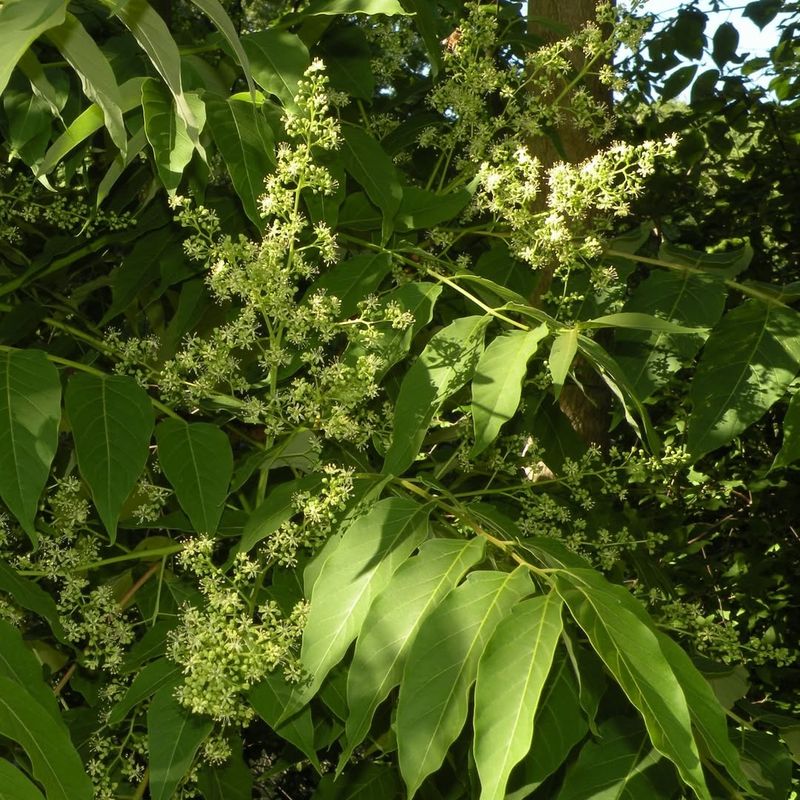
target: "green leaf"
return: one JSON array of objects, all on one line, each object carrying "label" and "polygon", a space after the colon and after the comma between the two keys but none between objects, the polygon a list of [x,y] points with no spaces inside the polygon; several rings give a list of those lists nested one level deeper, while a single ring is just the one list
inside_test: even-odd
[{"label": "green leaf", "polygon": [[783,419],[782,428],[782,445],[773,462],[771,469],[783,467],[800,459],[800,391],[795,391],[791,397]]},{"label": "green leaf", "polygon": [[435,539],[422,543],[418,555],[405,562],[394,575],[388,585],[371,605],[358,638],[352,664],[348,673],[347,692],[348,715],[346,725],[346,745],[343,749],[338,768],[340,773],[355,749],[367,735],[375,710],[393,688],[400,683],[407,653],[415,634],[426,617],[454,587],[467,571],[484,557],[484,539],[476,538],[468,541],[444,539]]},{"label": "green leaf", "polygon": [[0,735],[19,743],[29,757],[34,778],[44,786],[48,800],[90,800],[95,796],[92,784],[84,771],[80,757],[74,748],[65,727],[54,723],[51,714],[36,701],[33,696],[13,680],[0,675]]},{"label": "green leaf", "polygon": [[120,723],[133,708],[153,695],[163,687],[173,690],[181,681],[181,671],[178,665],[166,659],[159,659],[142,667],[120,700],[109,711],[107,719],[108,724],[113,725]]},{"label": "green leaf", "polygon": [[[195,147],[184,120],[174,111],[173,99],[160,82],[154,79],[147,79],[142,86],[142,103],[144,114],[144,126],[147,139],[152,148],[159,177],[169,192],[173,193],[180,183],[183,171],[191,160]],[[196,119],[204,119],[205,110],[201,100],[195,95],[188,94],[184,97],[193,109]]]},{"label": "green leaf", "polygon": [[376,290],[382,281],[391,270],[392,262],[389,253],[365,253],[336,264],[330,269],[325,271],[310,287],[306,297],[311,297],[316,293],[322,291],[339,299],[341,306],[339,318],[345,319],[355,314],[358,309],[358,303]]},{"label": "green leaf", "polygon": [[578,329],[574,328],[563,332],[554,339],[548,360],[548,365],[557,398],[560,394],[578,348]]},{"label": "green leaf", "polygon": [[65,406],[72,428],[79,469],[90,488],[95,505],[112,542],[115,538],[117,522],[123,504],[136,483],[146,463],[153,426],[153,411],[148,395],[132,378],[120,376],[106,377],[75,373],[67,385]]},{"label": "green leaf", "polygon": [[310,675],[310,682],[297,692],[304,703],[313,696],[330,670],[342,659],[348,647],[359,633],[373,599],[386,587],[395,571],[428,535],[428,515],[430,510],[411,500],[394,497],[377,502],[367,514],[356,519],[347,529],[325,562],[313,587],[301,651],[301,662]]},{"label": "green leaf", "polygon": [[[686,270],[654,272],[638,286],[625,306],[626,312],[640,312],[658,316],[682,326],[711,327],[717,323],[723,312],[726,294],[725,286],[722,281]],[[625,372],[630,376],[633,389],[642,400],[646,400],[654,391],[668,382],[680,368],[690,363],[702,345],[704,336],[674,336],[665,331],[658,331],[649,335],[631,332],[617,333],[617,359]]]},{"label": "green leaf", "polygon": [[753,257],[753,249],[749,244],[726,252],[712,253],[693,250],[666,242],[659,248],[659,259],[688,268],[692,271],[700,271],[717,278],[733,278],[747,268]]},{"label": "green leaf", "polygon": [[395,770],[391,765],[366,761],[346,771],[344,775],[336,779],[330,774],[323,776],[311,800],[377,800],[396,800],[401,790],[400,782]]},{"label": "green leaf", "polygon": [[150,757],[150,797],[154,800],[171,800],[180,782],[189,771],[199,747],[213,729],[213,722],[196,715],[179,704],[173,696],[173,687],[165,686],[158,690],[151,701],[147,714],[148,745]]},{"label": "green leaf", "polygon": [[583,746],[576,762],[568,772],[557,800],[605,800],[611,798],[622,800],[638,800],[645,797],[668,797],[667,787],[675,781],[670,781],[670,771],[663,770],[666,764],[652,747],[643,728],[631,720],[623,718],[613,718],[600,727],[600,742],[589,741]]},{"label": "green leaf", "polygon": [[25,774],[9,762],[0,758],[0,800],[46,800],[38,788],[27,778]]},{"label": "green leaf", "polygon": [[264,30],[242,36],[241,42],[250,60],[253,78],[259,86],[280,99],[285,108],[295,109],[294,97],[297,93],[299,82],[310,63],[308,50],[298,36],[287,31]]},{"label": "green leaf", "polygon": [[381,209],[383,216],[384,240],[390,235],[394,217],[398,211],[403,197],[403,191],[395,165],[378,141],[362,128],[351,124],[344,124],[342,128],[343,142],[341,152],[345,169],[364,189],[370,200]]},{"label": "green leaf", "polygon": [[48,477],[50,467],[56,452],[60,418],[61,386],[57,370],[47,359],[44,352],[32,349],[27,351],[11,350],[0,352],[0,496],[35,545],[38,539],[34,521],[40,496]]},{"label": "green leaf", "polygon": [[713,45],[712,56],[717,65],[721,67],[730,61],[735,58],[737,49],[739,42],[739,34],[735,26],[730,22],[723,22],[717,29],[713,37]]},{"label": "green leaf", "polygon": [[22,690],[29,692],[34,699],[52,718],[51,723],[64,728],[55,695],[51,687],[46,684],[42,676],[42,666],[34,654],[25,644],[19,631],[4,620],[0,620],[0,675],[17,683]]},{"label": "green leaf", "polygon": [[302,11],[303,16],[334,15],[361,14],[373,15],[377,14],[392,15],[408,15],[409,12],[405,11],[397,0],[313,0],[306,9]]},{"label": "green leaf", "polygon": [[221,98],[206,94],[205,99],[209,128],[219,151],[222,156],[234,187],[241,200],[248,218],[259,227],[263,227],[264,221],[259,210],[258,199],[264,192],[264,179],[274,162],[274,136],[264,116],[256,106],[241,101]]},{"label": "green leaf", "polygon": [[47,36],[59,50],[78,75],[85,95],[101,109],[106,127],[112,140],[124,156],[127,145],[127,134],[123,120],[122,99],[115,75],[110,63],[93,38],[74,15],[67,13],[65,23],[48,31]]},{"label": "green leaf", "polygon": [[442,194],[408,185],[402,187],[402,198],[396,217],[396,223],[398,230],[429,229],[444,222],[452,220],[464,209],[471,199],[471,194],[465,190],[459,190]]},{"label": "green leaf", "polygon": [[[46,152],[42,161],[37,167],[37,176],[47,175],[69,153],[101,128],[104,123],[104,114],[98,105],[94,104],[83,111],[52,144]],[[119,88],[121,100],[120,111],[125,113],[141,105],[141,88],[146,79],[142,77],[135,77],[122,84]]]},{"label": "green leaf", "polygon": [[424,621],[412,644],[405,667],[400,690],[397,713],[397,733],[400,770],[407,787],[408,798],[412,798],[425,778],[440,767],[447,752],[463,727],[467,715],[469,690],[475,678],[479,660],[497,625],[517,601],[534,589],[526,570],[521,567],[511,573],[480,571],[471,573],[463,584],[452,591]]},{"label": "green leaf", "polygon": [[242,68],[251,96],[256,92],[251,75],[251,69],[248,58],[232,20],[219,0],[191,0],[214,24],[234,53],[237,60]]},{"label": "green leaf", "polygon": [[147,0],[125,0],[124,4],[116,0],[101,0],[123,23],[130,31],[166,84],[174,97],[178,114],[184,124],[190,141],[199,149],[199,135],[204,123],[196,117],[194,109],[183,92],[181,74],[181,59],[178,46],[161,16],[154,10]]},{"label": "green leaf", "polygon": [[120,152],[116,155],[108,169],[98,185],[95,198],[95,207],[99,208],[121,175],[139,155],[147,143],[146,134],[143,125],[127,142],[126,151],[124,157]]},{"label": "green leaf", "polygon": [[488,346],[479,359],[472,384],[472,411],[475,439],[470,456],[475,457],[494,441],[502,425],[513,417],[519,405],[523,381],[527,371],[527,363],[537,350],[539,342],[548,335],[548,327],[543,324],[530,331],[513,330],[497,337]]},{"label": "green leaf", "polygon": [[382,472],[398,475],[403,473],[414,461],[422,445],[430,423],[446,399],[469,381],[483,351],[484,332],[490,320],[490,316],[471,316],[458,319],[435,334],[404,377],[395,406],[392,443],[385,460]]},{"label": "green leaf", "polygon": [[314,726],[309,706],[307,706],[285,721],[281,722],[294,698],[293,686],[287,682],[281,674],[273,673],[251,690],[248,698],[254,710],[279,736],[289,742],[305,754],[317,771],[321,773],[321,768],[314,745]]},{"label": "green leaf", "polygon": [[551,669],[556,649],[563,626],[561,599],[552,593],[520,602],[506,618],[499,623],[478,664],[474,704],[474,756],[481,783],[481,800],[504,800],[509,775],[514,766],[522,760],[530,748],[534,727],[534,719],[545,682]]},{"label": "green leaf", "polygon": [[[703,746],[704,751],[715,761],[725,767],[731,777],[744,789],[749,792],[752,788],[742,767],[738,754],[729,737],[725,712],[710,684],[694,665],[689,657],[682,648],[663,633],[658,633],[659,644],[679,683],[687,700],[696,738]],[[645,611],[638,605],[640,616],[644,617]],[[615,591],[619,594],[619,587]]]},{"label": "green leaf", "polygon": [[257,543],[273,533],[282,525],[290,520],[297,512],[292,500],[295,494],[306,491],[313,492],[321,486],[322,476],[313,474],[279,484],[271,490],[265,499],[250,516],[244,528],[241,539],[237,547],[237,552],[245,553],[252,549]]},{"label": "green leaf", "polygon": [[629,608],[632,600],[624,588],[615,587],[592,570],[575,570],[557,574],[555,585],[576,621],[587,635],[592,645],[631,702],[641,713],[653,746],[676,765],[682,778],[702,800],[710,800],[693,732],[687,700],[680,683],[663,653],[655,631]]},{"label": "green leaf", "polygon": [[56,638],[63,643],[67,643],[67,637],[60,620],[60,615],[56,604],[51,595],[40,587],[34,582],[17,574],[15,570],[4,560],[0,558],[0,590],[11,596],[16,604],[46,620]]},{"label": "green leaf", "polygon": [[726,444],[757,420],[784,394],[800,368],[800,315],[794,310],[751,300],[727,313],[713,330],[702,352],[689,392],[693,408],[688,427],[688,445],[690,453],[697,458]]},{"label": "green leaf", "polygon": [[762,731],[752,730],[742,730],[739,735],[744,767],[758,791],[758,796],[767,800],[783,800],[791,795],[793,766],[790,754],[777,736]]},{"label": "green leaf", "polygon": [[511,778],[515,788],[510,787],[505,800],[525,800],[549,776],[563,763],[576,743],[584,737],[588,729],[588,723],[579,703],[579,693],[572,670],[566,657],[557,657],[540,700],[534,724],[534,732],[529,753]]},{"label": "green leaf", "polygon": [[15,65],[32,43],[44,32],[63,23],[66,15],[67,0],[39,0],[33,3],[28,0],[6,0],[0,7],[0,28],[3,32],[0,42],[0,95],[4,92]]},{"label": "green leaf", "polygon": [[253,796],[253,776],[249,767],[243,758],[241,737],[237,735],[231,745],[232,755],[224,765],[205,764],[199,772],[197,784],[205,800],[251,800]]},{"label": "green leaf", "polygon": [[233,470],[233,456],[229,440],[225,433],[213,424],[200,422],[189,424],[182,420],[168,419],[160,423],[156,431],[159,461],[167,478],[174,488],[180,505],[189,517],[197,533],[213,535],[216,531],[222,512]]},{"label": "green leaf", "polygon": [[622,328],[678,334],[694,334],[704,332],[693,327],[688,327],[663,319],[648,314],[632,312],[621,312],[595,318],[590,320],[581,322],[579,328]]}]

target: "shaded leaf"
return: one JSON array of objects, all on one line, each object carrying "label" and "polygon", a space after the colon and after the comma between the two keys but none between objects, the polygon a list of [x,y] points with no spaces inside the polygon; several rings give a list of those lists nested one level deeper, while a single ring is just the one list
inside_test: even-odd
[{"label": "shaded leaf", "polygon": [[163,687],[173,690],[181,681],[181,671],[180,666],[166,659],[159,659],[143,666],[120,700],[112,706],[108,714],[107,722],[112,725],[117,724],[122,721],[133,708],[153,695]]},{"label": "shaded leaf", "polygon": [[561,599],[552,593],[522,601],[499,623],[478,663],[474,705],[474,756],[481,783],[481,800],[504,800],[509,775],[514,766],[523,759],[529,750],[534,728],[534,719],[545,682],[551,669],[556,649],[563,626]]},{"label": "shaded leaf", "polygon": [[471,316],[458,319],[435,334],[404,377],[395,406],[392,444],[384,461],[383,472],[398,475],[403,473],[414,461],[421,447],[430,424],[446,399],[469,381],[482,352],[485,330],[490,320],[490,316]]},{"label": "shaded leaf", "polygon": [[467,715],[469,690],[475,678],[479,660],[496,626],[518,600],[534,589],[526,570],[521,567],[511,573],[480,571],[471,573],[463,584],[452,591],[425,620],[415,638],[407,659],[400,689],[397,714],[397,733],[400,770],[411,799],[425,778],[440,767],[447,752],[463,727]]},{"label": "shaded leaf", "polygon": [[249,693],[248,698],[254,710],[279,736],[292,744],[305,754],[317,771],[322,772],[314,745],[314,726],[310,710],[307,706],[283,722],[279,721],[286,715],[288,707],[293,701],[293,686],[287,682],[281,674],[273,673],[253,688]]},{"label": "shaded leaf", "polygon": [[381,282],[391,270],[392,262],[389,253],[364,253],[336,264],[330,269],[325,271],[310,287],[307,298],[321,291],[336,297],[341,302],[340,318],[348,318],[358,311],[358,303],[377,289]]},{"label": "shaded leaf", "polygon": [[188,424],[182,420],[168,419],[161,422],[156,430],[159,461],[166,477],[174,488],[179,502],[191,521],[195,531],[200,534],[214,534],[219,523],[233,470],[233,455],[228,437],[216,425],[201,422]]},{"label": "shaded leaf", "polygon": [[367,735],[375,710],[392,688],[400,683],[407,652],[420,625],[470,568],[483,558],[484,540],[477,538],[468,541],[444,539],[433,539],[422,544],[418,555],[406,561],[394,575],[388,585],[371,605],[359,635],[347,683],[347,703],[349,710],[346,726],[347,745],[343,749],[338,770],[342,770],[354,750]]},{"label": "shaded leaf", "polygon": [[471,199],[471,194],[465,190],[458,190],[443,194],[412,186],[403,186],[401,203],[397,212],[396,223],[398,230],[427,229],[453,219],[464,209]]},{"label": "shaded leaf", "polygon": [[48,477],[51,464],[56,452],[61,410],[61,386],[58,373],[42,351],[32,349],[27,351],[11,350],[0,352],[0,496],[35,545],[38,538],[34,522],[40,496]]},{"label": "shaded leaf", "polygon": [[106,377],[75,373],[68,383],[65,398],[65,405],[72,428],[79,468],[90,489],[100,517],[112,541],[115,539],[117,523],[122,506],[134,486],[146,463],[153,426],[153,411],[148,395],[132,378],[120,376]]},{"label": "shaded leaf", "polygon": [[697,458],[727,443],[761,417],[785,392],[800,367],[800,315],[794,310],[750,300],[726,314],[712,332],[702,352],[689,392],[693,408],[688,427],[688,446],[692,455]]},{"label": "shaded leaf", "polygon": [[0,558],[0,590],[10,595],[18,605],[46,620],[56,638],[63,643],[67,643],[67,637],[60,620],[60,614],[57,606],[51,595],[40,587],[33,581],[17,574],[15,570],[4,560]]},{"label": "shaded leaf", "polygon": [[46,800],[38,788],[29,780],[25,774],[9,762],[0,758],[0,800]]},{"label": "shaded leaf", "polygon": [[771,469],[775,469],[793,463],[800,458],[800,391],[795,391],[789,401],[782,423],[782,442],[781,447],[774,460]]},{"label": "shaded leaf", "polygon": [[254,105],[236,100],[220,98],[206,94],[205,99],[209,128],[219,151],[222,156],[234,187],[242,202],[245,212],[250,220],[259,227],[263,227],[264,221],[259,210],[258,199],[264,192],[264,179],[274,162],[274,135],[260,110]]},{"label": "shaded leaf", "polygon": [[63,725],[54,725],[52,716],[19,683],[0,675],[0,734],[20,744],[30,759],[34,778],[44,786],[48,800],[90,800],[95,796],[92,783],[84,771],[81,759],[72,744],[66,729]]},{"label": "shaded leaf", "polygon": [[224,765],[208,764],[204,765],[199,772],[197,784],[205,800],[250,800],[253,796],[253,775],[243,757],[241,736],[234,736],[234,741],[231,745],[232,754]]},{"label": "shaded leaf", "polygon": [[150,795],[153,800],[171,800],[180,782],[189,771],[199,747],[213,729],[213,722],[194,714],[189,709],[182,707],[173,696],[173,687],[165,686],[158,690],[150,703],[147,713],[148,747],[150,756]]},{"label": "shaded leaf", "polygon": [[605,800],[612,797],[619,800],[639,800],[644,797],[658,797],[667,796],[667,788],[675,781],[670,781],[672,771],[652,747],[643,728],[634,721],[623,718],[614,718],[600,726],[600,740],[587,742],[583,747],[575,764],[568,772],[557,800]]},{"label": "shaded leaf", "polygon": [[543,324],[530,331],[513,330],[497,337],[487,347],[478,361],[472,383],[472,413],[475,436],[475,442],[470,453],[470,457],[475,457],[494,441],[504,423],[513,417],[519,405],[523,381],[527,371],[527,363],[534,354],[540,341],[548,335],[548,327]]},{"label": "shaded leaf", "polygon": [[127,134],[123,120],[122,99],[119,86],[110,63],[93,38],[74,15],[68,12],[63,24],[48,31],[47,36],[56,46],[78,75],[85,95],[101,109],[106,127],[112,140],[124,155],[127,147]]}]

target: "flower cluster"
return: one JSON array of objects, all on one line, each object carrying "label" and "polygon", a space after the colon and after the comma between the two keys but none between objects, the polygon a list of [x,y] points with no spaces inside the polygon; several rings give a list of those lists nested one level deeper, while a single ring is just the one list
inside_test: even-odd
[{"label": "flower cluster", "polygon": [[207,715],[226,725],[248,723],[255,713],[243,697],[251,687],[280,667],[287,679],[298,680],[301,675],[296,653],[307,610],[305,601],[298,602],[287,616],[274,601],[258,602],[264,572],[259,562],[242,553],[237,554],[229,576],[213,563],[213,541],[207,537],[188,541],[179,558],[181,566],[196,578],[204,599],[203,607],[188,605],[181,611],[181,625],[172,632],[167,655],[182,667],[183,681],[176,693],[178,700],[195,713]]}]

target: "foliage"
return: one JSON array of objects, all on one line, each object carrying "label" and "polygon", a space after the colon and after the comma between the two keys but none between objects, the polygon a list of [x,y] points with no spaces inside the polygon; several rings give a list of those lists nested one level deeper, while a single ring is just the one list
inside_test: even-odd
[{"label": "foliage", "polygon": [[[694,8],[640,49],[648,22],[602,2],[586,26],[544,39],[512,3],[331,0],[292,2],[7,1],[0,5],[3,149],[0,260],[0,497],[5,508],[0,533],[0,792],[19,798],[408,798],[790,797],[797,746],[796,600],[789,571],[798,554],[791,483],[798,457],[800,326],[791,261],[791,172],[774,155],[784,129],[765,120],[797,115],[790,34],[774,52],[776,103],[742,80],[696,79],[689,107],[671,102],[693,78],[668,51],[698,58],[705,40]],[[761,147],[773,152],[763,192],[770,224],[725,175],[753,176]],[[596,144],[595,154],[579,164],[548,156],[568,126]],[[731,91],[749,112],[734,134],[719,134]],[[718,64],[740,58],[728,28],[712,39]],[[632,51],[631,86],[608,63],[622,45]],[[620,141],[598,83],[619,93]]]}]

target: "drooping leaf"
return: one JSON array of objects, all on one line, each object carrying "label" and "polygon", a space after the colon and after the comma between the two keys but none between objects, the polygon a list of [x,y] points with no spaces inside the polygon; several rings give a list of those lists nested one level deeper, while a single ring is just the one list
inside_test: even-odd
[{"label": "drooping leaf", "polygon": [[93,38],[73,14],[68,13],[63,24],[48,31],[46,36],[51,40],[78,75],[85,95],[102,110],[106,127],[112,140],[124,156],[127,145],[127,135],[123,120],[122,99],[115,75],[110,63]]},{"label": "drooping leaf", "polygon": [[631,720],[624,718],[613,718],[600,726],[600,741],[589,741],[583,747],[574,766],[568,772],[557,800],[604,800],[612,797],[621,800],[639,800],[644,797],[656,797],[667,796],[667,787],[674,783],[669,766],[652,747],[643,728]]},{"label": "drooping leaf", "polygon": [[613,586],[592,570],[571,570],[558,574],[555,585],[576,621],[587,635],[593,647],[627,696],[643,717],[651,742],[656,749],[675,764],[682,778],[702,800],[710,800],[693,732],[687,700],[680,683],[663,653],[654,629],[627,607],[628,603]]},{"label": "drooping leaf", "polygon": [[32,349],[27,351],[11,350],[0,352],[0,496],[35,545],[38,538],[34,524],[39,498],[46,482],[57,447],[58,430],[60,419],[61,386],[57,370],[47,359],[44,352]]},{"label": "drooping leaf", "polygon": [[189,138],[195,147],[199,147],[199,135],[204,122],[198,119],[182,88],[181,59],[178,46],[163,18],[159,15],[147,0],[127,0],[123,3],[113,0],[101,0],[123,23],[130,31],[166,84],[174,98],[178,114],[184,124]]},{"label": "drooping leaf", "polygon": [[495,628],[516,602],[534,589],[526,570],[520,568],[511,573],[488,571],[473,572],[462,585],[453,590],[422,624],[411,647],[402,677],[397,712],[397,733],[400,770],[406,784],[409,799],[413,796],[425,778],[440,767],[448,750],[462,729],[467,715],[469,690],[475,678],[479,660]]},{"label": "drooping leaf", "polygon": [[51,595],[34,582],[29,579],[19,575],[5,560],[0,559],[0,590],[11,596],[16,604],[46,620],[49,624],[54,636],[63,643],[67,643],[67,638],[61,622],[58,608]]},{"label": "drooping leaf", "polygon": [[393,497],[377,502],[367,514],[356,519],[347,529],[323,565],[312,591],[308,617],[303,636],[301,662],[312,678],[298,694],[305,701],[313,696],[332,667],[340,661],[360,630],[372,601],[387,585],[393,574],[409,555],[427,536],[429,510],[408,499]]},{"label": "drooping leaf", "polygon": [[499,623],[478,664],[474,705],[474,756],[481,783],[481,800],[504,800],[509,775],[514,766],[523,759],[530,747],[534,726],[534,719],[545,682],[551,669],[562,626],[562,600],[552,593],[522,601]]},{"label": "drooping leaf", "polygon": [[163,687],[173,689],[181,680],[180,666],[166,659],[162,658],[145,665],[138,673],[120,700],[116,702],[109,712],[107,720],[110,725],[119,724],[133,708],[153,695]]},{"label": "drooping leaf", "polygon": [[28,692],[42,708],[52,717],[51,724],[64,727],[56,699],[51,687],[46,684],[42,676],[41,665],[32,651],[24,643],[20,632],[4,620],[0,620],[0,675],[18,684],[20,688]]},{"label": "drooping leaf", "polygon": [[429,229],[444,222],[454,219],[468,204],[471,198],[470,193],[465,190],[459,190],[442,194],[413,186],[402,186],[402,200],[398,209],[396,222],[398,230]]},{"label": "drooping leaf", "polygon": [[280,673],[272,673],[250,691],[248,698],[254,710],[279,736],[292,744],[305,754],[317,771],[321,771],[314,744],[314,726],[310,710],[307,706],[283,722],[279,722],[285,715],[289,704],[293,702],[293,688]]},{"label": "drooping leaf", "polygon": [[534,354],[540,341],[548,335],[546,324],[529,331],[514,330],[497,337],[487,347],[478,361],[472,383],[472,411],[475,439],[471,452],[473,458],[493,442],[503,424],[514,416],[519,405],[523,380],[527,371],[527,363]]},{"label": "drooping leaf", "polygon": [[323,776],[311,800],[374,800],[379,797],[383,800],[397,800],[401,791],[401,784],[395,769],[389,764],[366,761],[345,771],[343,775],[336,779],[330,774]]},{"label": "drooping leaf", "polygon": [[173,696],[173,687],[165,686],[158,690],[150,703],[147,714],[148,745],[150,757],[150,795],[153,800],[171,800],[180,782],[188,772],[199,748],[213,728],[213,721],[196,715],[181,705]]},{"label": "drooping leaf", "polygon": [[676,334],[694,334],[703,332],[695,328],[682,325],[644,313],[628,311],[624,311],[591,319],[580,323],[580,328],[617,328]]},{"label": "drooping leaf", "polygon": [[249,58],[254,81],[266,91],[277,96],[285,107],[291,109],[295,108],[294,98],[297,93],[298,83],[310,63],[308,50],[298,36],[287,31],[264,30],[242,36],[242,44]]},{"label": "drooping leaf", "polygon": [[274,135],[260,110],[251,104],[236,100],[221,98],[206,94],[205,99],[209,127],[218,149],[224,160],[233,185],[242,202],[245,212],[250,220],[260,228],[265,222],[259,212],[258,199],[264,192],[264,179],[274,162]]},{"label": "drooping leaf", "polygon": [[793,766],[790,754],[778,737],[763,731],[753,730],[743,730],[739,734],[743,765],[760,797],[770,800],[781,800],[791,796],[791,790]]},{"label": "drooping leaf", "polygon": [[[711,327],[717,323],[724,309],[726,291],[723,281],[688,271],[654,272],[637,287],[625,307],[625,311],[651,314],[684,326]],[[642,400],[649,398],[657,388],[666,384],[678,369],[690,363],[702,345],[704,336],[672,335],[665,330],[651,333],[621,332],[617,334],[617,359],[625,372],[629,375],[634,389]]]},{"label": "drooping leaf", "polygon": [[67,0],[41,0],[35,4],[28,0],[7,0],[0,7],[0,27],[3,33],[0,39],[0,94],[3,93],[14,68],[19,60],[37,38],[47,30],[63,24],[66,14]]},{"label": "drooping leaf", "polygon": [[33,696],[15,681],[0,675],[0,735],[18,743],[25,751],[31,763],[33,776],[44,787],[48,800],[91,800],[94,796],[92,783],[84,771],[80,757],[73,746],[66,729],[63,725],[54,725],[52,715],[36,701]]},{"label": "drooping leaf", "polygon": [[[144,113],[144,126],[147,139],[152,148],[159,177],[167,190],[172,193],[176,190],[181,180],[184,169],[191,160],[195,147],[183,118],[176,113],[171,95],[160,82],[154,79],[147,79],[142,86],[142,105]],[[187,106],[192,109],[194,118],[201,126],[205,118],[205,106],[194,93],[184,95]]]},{"label": "drooping leaf", "polygon": [[434,335],[421,354],[405,375],[396,401],[392,444],[384,461],[383,472],[400,475],[413,463],[421,447],[431,421],[447,398],[469,381],[483,351],[484,335],[490,316],[471,316],[458,319]]},{"label": "drooping leaf", "polygon": [[548,360],[548,365],[556,395],[559,396],[572,364],[578,348],[578,329],[574,328],[563,332],[554,339]]},{"label": "drooping leaf", "polygon": [[383,216],[383,239],[389,238],[395,215],[400,207],[403,195],[403,189],[393,162],[377,140],[361,127],[348,124],[342,127],[343,142],[341,152],[344,166],[347,171],[364,189],[370,200],[381,209]]},{"label": "drooping leaf", "polygon": [[38,788],[29,780],[25,774],[12,764],[4,759],[0,759],[0,800],[46,800]]},{"label": "drooping leaf", "polygon": [[697,458],[726,444],[760,418],[785,392],[800,367],[800,315],[794,310],[753,300],[749,300],[728,313],[713,330],[702,352],[689,392],[693,408],[688,427],[688,445],[690,453]]},{"label": "drooping leaf", "polygon": [[346,727],[347,744],[339,761],[339,772],[343,769],[353,751],[367,735],[375,710],[392,688],[400,683],[405,659],[413,638],[423,621],[457,583],[469,568],[482,560],[485,540],[477,538],[469,540],[432,539],[422,544],[418,555],[405,562],[370,607],[357,641],[355,653],[348,675],[347,690],[348,713]]},{"label": "drooping leaf", "polygon": [[174,488],[179,502],[191,521],[197,533],[213,535],[216,531],[222,512],[233,470],[233,456],[229,439],[221,429],[210,423],[187,423],[182,420],[168,419],[160,423],[156,431],[159,461],[167,478]]},{"label": "drooping leaf", "polygon": [[153,428],[153,409],[147,394],[132,378],[120,376],[102,377],[85,374],[75,374],[68,383],[65,398],[65,405],[72,429],[79,469],[90,488],[94,502],[103,523],[113,542],[116,535],[116,527],[122,505],[133,488],[147,460],[149,443]]},{"label": "drooping leaf", "polygon": [[95,205],[98,209],[123,173],[140,154],[147,144],[145,129],[143,125],[127,141],[125,156],[121,153],[117,154],[103,177],[98,184],[95,200]]}]

